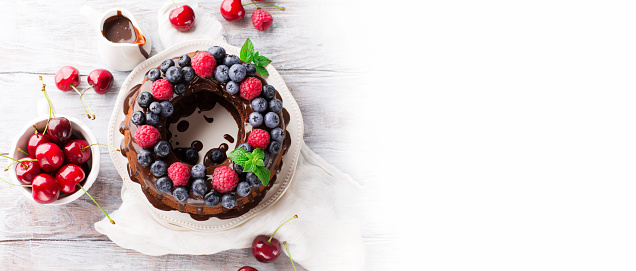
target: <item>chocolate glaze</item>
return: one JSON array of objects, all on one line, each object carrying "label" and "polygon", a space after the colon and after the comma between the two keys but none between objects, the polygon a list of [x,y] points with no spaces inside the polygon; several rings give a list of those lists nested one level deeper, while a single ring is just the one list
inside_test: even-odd
[{"label": "chocolate glaze", "polygon": [[[279,154],[271,156],[268,165],[272,177],[268,185],[254,188],[247,197],[237,197],[237,206],[232,209],[225,209],[220,204],[216,206],[206,206],[200,197],[191,197],[183,204],[176,201],[170,193],[162,193],[157,190],[154,184],[157,178],[152,175],[149,167],[143,167],[136,162],[136,154],[141,148],[132,140],[137,128],[130,120],[131,115],[136,111],[146,112],[148,110],[139,107],[135,100],[140,93],[146,91],[150,92],[151,83],[146,77],[142,83],[131,88],[126,97],[123,108],[127,118],[120,129],[124,134],[124,141],[121,148],[128,158],[129,174],[132,180],[140,184],[145,195],[154,207],[161,210],[176,210],[188,213],[194,220],[206,220],[213,216],[222,219],[234,218],[242,215],[259,204],[276,180],[276,173],[280,171],[283,156],[291,144],[291,140],[286,130],[286,136]],[[189,116],[199,109],[198,113],[211,110],[217,104],[224,106],[234,118],[239,129],[235,146],[247,141],[247,137],[253,128],[248,121],[248,117],[252,113],[251,102],[236,95],[231,95],[224,91],[225,84],[212,78],[197,78],[187,84],[186,92],[180,96],[176,96],[171,99],[175,109],[172,117],[162,118],[157,127],[163,140],[168,140],[173,137],[169,130],[169,126],[179,123],[181,118]],[[204,163],[208,175],[212,175],[215,168],[221,166],[233,166],[230,158],[219,164],[209,161],[205,162],[209,149],[204,158]],[[278,116],[283,120],[278,126],[284,130],[289,121],[289,114],[284,110]],[[169,164],[180,161],[175,154],[176,150],[163,160]],[[224,143],[219,148],[227,153],[229,146]],[[234,139],[230,135],[231,140],[225,137],[230,143],[234,143]],[[258,127],[267,131],[272,130],[264,127]],[[208,186],[212,187],[211,180],[208,180]],[[190,57],[194,56],[197,52],[191,52]],[[276,98],[283,100],[279,93]],[[266,83],[263,79],[257,76],[265,85]]]},{"label": "chocolate glaze", "polygon": [[231,135],[227,134],[225,134],[224,136],[224,140],[225,138],[228,142],[233,143],[234,143],[234,139]]},{"label": "chocolate glaze", "polygon": [[111,42],[116,43],[129,43],[138,45],[140,52],[146,59],[149,58],[149,54],[143,47],[146,43],[146,39],[133,24],[131,20],[126,17],[122,15],[122,12],[118,10],[116,15],[108,18],[104,21],[102,30],[102,34],[105,38]]}]

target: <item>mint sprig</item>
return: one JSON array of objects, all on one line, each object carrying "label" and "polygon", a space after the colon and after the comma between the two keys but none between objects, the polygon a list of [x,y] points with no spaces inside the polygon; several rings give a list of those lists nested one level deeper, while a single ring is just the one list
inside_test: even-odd
[{"label": "mint sprig", "polygon": [[242,148],[237,148],[230,152],[228,156],[234,163],[238,164],[243,167],[243,172],[251,172],[255,174],[261,181],[264,186],[268,185],[270,178],[270,171],[265,167],[264,160],[265,155],[263,150],[259,148],[254,149],[251,153]]},{"label": "mint sprig", "polygon": [[257,73],[263,76],[268,76],[269,74],[265,67],[266,66],[271,63],[271,60],[266,57],[261,55],[258,51],[255,51],[253,44],[249,38],[245,42],[241,48],[240,53],[240,58],[244,63],[252,62],[256,68]]}]

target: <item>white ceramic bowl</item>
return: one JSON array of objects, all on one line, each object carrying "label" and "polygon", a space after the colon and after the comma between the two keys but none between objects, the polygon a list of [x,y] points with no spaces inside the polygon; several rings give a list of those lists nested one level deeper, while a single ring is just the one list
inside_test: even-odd
[{"label": "white ceramic bowl", "polygon": [[[35,133],[33,126],[35,124],[39,131],[43,131],[46,125],[49,115],[36,118],[28,122],[17,134],[12,143],[11,148],[8,152],[9,155],[17,160],[27,156],[18,150],[18,148],[26,151],[29,138]],[[91,150],[91,157],[88,162],[92,166],[83,186],[87,191],[97,179],[100,165],[100,151],[98,145],[90,146]],[[95,137],[88,127],[83,124],[77,119],[72,117],[56,114],[56,117],[66,117],[70,122],[74,136],[82,137],[90,144],[98,143]],[[79,188],[73,193],[63,197],[48,205],[62,205],[71,202],[85,194]],[[32,192],[31,188],[27,187],[18,187],[26,197],[33,201]],[[13,183],[19,184],[15,171],[15,163],[9,170]]]}]

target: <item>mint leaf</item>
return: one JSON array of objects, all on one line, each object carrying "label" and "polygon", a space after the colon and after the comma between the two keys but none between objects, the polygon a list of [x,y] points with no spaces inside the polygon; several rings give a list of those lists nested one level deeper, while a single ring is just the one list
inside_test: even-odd
[{"label": "mint leaf", "polygon": [[238,164],[242,166],[245,166],[245,162],[246,164],[250,158],[251,154],[244,149],[242,148],[237,148],[230,152],[228,156],[231,160]]},{"label": "mint leaf", "polygon": [[240,59],[246,63],[252,61],[254,54],[254,48],[253,44],[249,38],[245,41],[245,42],[241,48],[240,53]]},{"label": "mint leaf", "polygon": [[253,150],[252,154],[256,157],[261,160],[264,159],[265,155],[264,154],[264,150],[261,149],[261,148],[257,148]]},{"label": "mint leaf", "polygon": [[259,58],[260,56],[258,51],[256,52],[252,55],[252,60],[256,67],[257,66],[261,66],[259,60],[260,62]]},{"label": "mint leaf", "polygon": [[267,70],[263,67],[261,66],[257,66],[255,65],[257,73],[261,75],[262,76],[268,76],[269,74]]},{"label": "mint leaf", "polygon": [[253,173],[260,179],[263,184],[263,185],[267,186],[269,182],[270,178],[270,171],[265,167],[257,167]]},{"label": "mint leaf", "polygon": [[243,172],[253,172],[259,167],[257,166],[256,166],[254,162],[250,161],[249,161],[244,165],[243,166]]},{"label": "mint leaf", "polygon": [[271,60],[264,56],[260,55],[259,55],[255,57],[254,61],[259,63],[259,66],[263,66],[263,67],[271,63]]}]

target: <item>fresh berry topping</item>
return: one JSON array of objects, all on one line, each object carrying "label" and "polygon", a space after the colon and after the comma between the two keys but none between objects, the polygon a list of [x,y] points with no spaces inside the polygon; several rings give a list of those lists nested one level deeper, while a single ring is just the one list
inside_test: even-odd
[{"label": "fresh berry topping", "polygon": [[276,89],[271,85],[264,85],[262,91],[261,96],[268,100],[275,98],[276,94]]},{"label": "fresh berry topping", "polygon": [[168,69],[165,76],[167,81],[173,84],[177,83],[181,81],[183,77],[182,72],[180,67],[174,66]]},{"label": "fresh berry topping", "polygon": [[172,181],[175,187],[176,186],[183,186],[187,185],[188,182],[190,177],[190,169],[186,164],[179,162],[175,162],[169,166],[167,170],[168,176]]},{"label": "fresh berry topping", "polygon": [[264,130],[260,129],[255,129],[249,134],[248,138],[248,142],[252,147],[256,148],[260,148],[264,150],[268,147],[270,140],[270,136],[268,132]]},{"label": "fresh berry topping", "polygon": [[149,148],[153,146],[160,138],[160,134],[158,130],[154,126],[148,125],[139,126],[134,135],[134,140],[140,147],[145,148]]},{"label": "fresh berry topping", "polygon": [[164,140],[160,140],[162,141],[157,142],[154,147],[154,151],[155,155],[161,158],[164,158],[168,156],[171,150],[171,144]]},{"label": "fresh berry topping", "polygon": [[195,164],[198,162],[199,158],[198,152],[193,148],[191,147],[189,148],[187,148],[185,152],[185,162],[189,163],[190,164]]},{"label": "fresh berry topping", "polygon": [[245,142],[240,144],[236,147],[238,148],[242,148],[246,150],[248,152],[252,152],[253,150],[253,148],[249,143]]},{"label": "fresh berry topping", "polygon": [[279,115],[273,112],[268,112],[264,117],[264,122],[266,127],[271,128],[275,128],[279,125],[280,121]]},{"label": "fresh berry topping", "polygon": [[141,149],[137,154],[137,160],[139,164],[145,167],[150,166],[153,162],[154,160],[152,154],[149,150],[143,149]]},{"label": "fresh berry topping", "polygon": [[270,156],[268,151],[264,151],[264,156],[263,161],[265,165],[266,166],[267,166],[269,161]]},{"label": "fresh berry topping", "polygon": [[222,63],[226,55],[226,51],[223,47],[217,46],[213,46],[208,49],[208,53],[212,55],[218,63]]},{"label": "fresh berry topping", "polygon": [[172,115],[174,111],[174,108],[171,102],[167,101],[163,101],[159,104],[161,104],[161,110],[160,114],[165,117],[168,117]]},{"label": "fresh berry topping", "polygon": [[252,109],[257,112],[264,112],[266,111],[268,107],[268,103],[266,99],[261,97],[258,97],[253,100],[252,99],[251,105]]},{"label": "fresh berry topping", "polygon": [[240,90],[240,88],[239,84],[233,81],[231,81],[226,84],[226,90],[229,94],[234,95],[238,94]]},{"label": "fresh berry topping", "polygon": [[252,17],[252,22],[255,28],[260,31],[264,31],[268,29],[271,25],[273,21],[273,19],[270,13],[262,9],[256,9],[252,14],[251,19]]},{"label": "fresh berry topping", "polygon": [[205,193],[204,199],[203,197],[204,203],[208,206],[215,206],[219,204],[220,202],[220,193],[214,190],[213,190],[206,194]]},{"label": "fresh berry topping", "polygon": [[224,194],[222,197],[221,201],[221,205],[225,208],[227,209],[231,209],[235,207],[237,202],[236,199],[236,197],[232,194]]},{"label": "fresh berry topping", "polygon": [[174,61],[171,59],[167,59],[163,61],[160,66],[160,70],[165,74],[169,68],[175,65]]},{"label": "fresh berry topping", "polygon": [[137,111],[133,113],[131,117],[131,122],[137,126],[142,125],[145,123],[145,114],[141,111]]},{"label": "fresh berry topping", "polygon": [[233,166],[234,171],[238,174],[239,174],[239,175],[243,173],[243,168],[244,170],[243,166],[240,165],[236,163],[234,163]]},{"label": "fresh berry topping", "polygon": [[184,186],[179,186],[181,187],[176,187],[173,192],[173,197],[179,202],[184,202],[188,200],[189,194],[187,188]]},{"label": "fresh berry topping", "polygon": [[271,130],[270,135],[271,140],[273,140],[279,142],[283,142],[285,135],[284,131],[280,128],[275,128]]},{"label": "fresh berry topping", "polygon": [[195,179],[192,184],[191,187],[193,194],[197,196],[203,196],[207,193],[208,189],[208,186],[206,180],[202,178],[198,178],[200,179]]},{"label": "fresh berry topping", "polygon": [[173,92],[178,95],[183,95],[185,92],[187,88],[187,86],[183,83],[178,83],[174,85],[173,86]]},{"label": "fresh berry topping", "polygon": [[256,74],[256,68],[254,64],[250,63],[245,63],[243,64],[246,70],[246,76],[255,76]]},{"label": "fresh berry topping", "polygon": [[154,68],[149,71],[147,76],[149,81],[155,81],[161,78],[161,71],[159,69],[155,68]]},{"label": "fresh berry topping", "polygon": [[192,178],[204,178],[206,175],[206,167],[202,164],[197,164],[193,166],[191,170],[191,174]]},{"label": "fresh berry topping", "polygon": [[225,65],[220,65],[216,67],[214,71],[214,75],[215,79],[221,82],[227,82],[230,80],[228,72],[229,72],[229,68]]},{"label": "fresh berry topping", "polygon": [[260,95],[260,94],[262,90],[262,84],[260,80],[254,77],[247,77],[240,85],[240,96],[248,100],[252,100]]},{"label": "fresh berry topping", "polygon": [[225,161],[227,157],[226,153],[221,150],[217,148],[213,149],[212,149],[209,154],[209,158],[212,162],[217,163],[221,163]]},{"label": "fresh berry topping", "polygon": [[151,164],[151,173],[156,177],[162,177],[166,175],[167,171],[167,165],[164,161],[160,160],[157,160]]},{"label": "fresh berry topping", "polygon": [[157,126],[159,125],[160,119],[159,115],[152,112],[147,112],[145,117],[146,119],[146,123],[150,125]]},{"label": "fresh berry topping", "polygon": [[273,154],[278,154],[281,150],[281,144],[279,142],[275,141],[271,141],[268,148],[268,151]]},{"label": "fresh berry topping", "polygon": [[172,182],[168,176],[163,176],[156,181],[155,185],[158,190],[163,193],[169,193],[171,192],[173,187],[173,183]]},{"label": "fresh berry topping", "polygon": [[239,178],[237,174],[234,170],[227,166],[222,166],[216,168],[213,173],[213,188],[217,191],[221,193],[226,193],[231,191],[235,188],[238,183]]},{"label": "fresh berry topping", "polygon": [[277,113],[281,112],[281,111],[283,107],[282,101],[278,99],[271,99],[269,103],[269,107],[268,107],[271,112]]},{"label": "fresh berry topping", "polygon": [[160,79],[153,82],[151,87],[152,91],[152,95],[155,99],[160,100],[168,100],[173,97],[174,92],[172,88],[172,84],[165,79]]},{"label": "fresh berry topping", "polygon": [[178,63],[181,68],[183,68],[191,65],[191,58],[186,53],[179,58]]},{"label": "fresh berry topping", "polygon": [[254,187],[258,187],[262,185],[262,181],[259,179],[257,175],[251,172],[248,172],[245,177],[247,182],[252,186]]},{"label": "fresh berry topping", "polygon": [[241,62],[240,58],[236,55],[230,54],[232,55],[227,55],[224,60],[224,63],[222,63],[228,67],[232,67],[234,64],[238,64]]},{"label": "fresh berry topping", "polygon": [[192,59],[192,67],[197,75],[201,77],[208,77],[212,75],[214,70],[216,66],[216,61],[212,55],[206,52],[198,52]]},{"label": "fresh berry topping", "polygon": [[193,80],[195,76],[195,72],[193,68],[189,66],[187,67],[183,67],[182,70],[183,79],[185,82],[189,82]]},{"label": "fresh berry topping", "polygon": [[237,195],[244,197],[248,195],[251,191],[251,185],[247,182],[243,181],[245,182],[239,182],[237,186],[236,191]]},{"label": "fresh berry topping", "polygon": [[160,114],[161,112],[161,106],[159,102],[157,101],[153,101],[148,108],[150,112],[157,114]]},{"label": "fresh berry topping", "polygon": [[248,120],[250,125],[257,127],[263,124],[263,121],[264,119],[262,114],[258,112],[252,112],[250,115]]},{"label": "fresh berry topping", "polygon": [[137,101],[140,107],[143,108],[148,108],[150,104],[154,101],[154,98],[151,93],[147,92],[142,92],[138,97]]},{"label": "fresh berry topping", "polygon": [[240,64],[235,64],[230,67],[230,68],[228,72],[230,79],[235,82],[239,83],[245,78],[246,74],[246,70],[244,66]]}]

